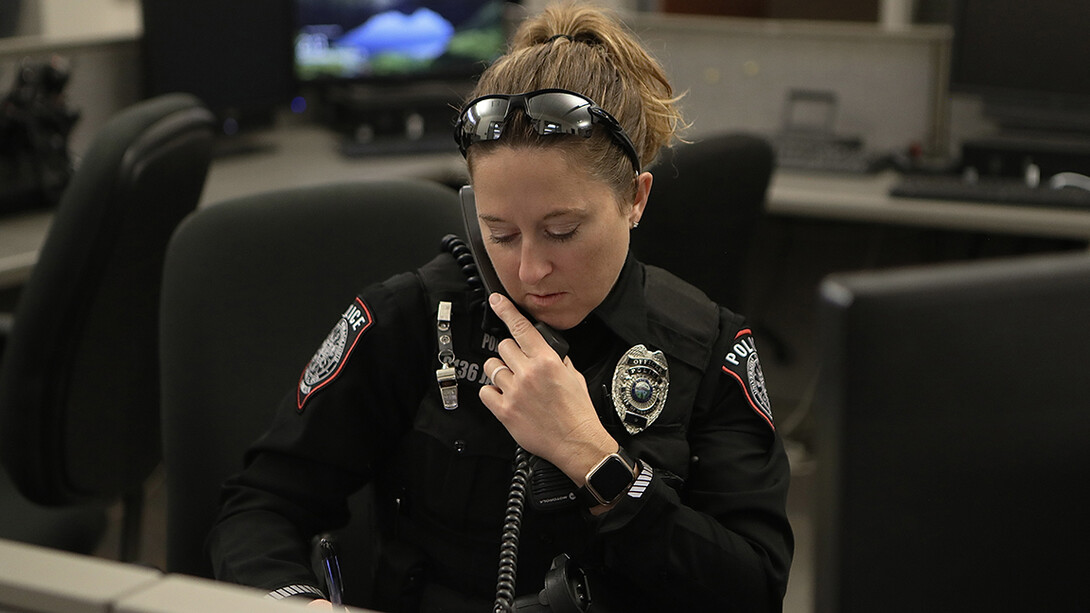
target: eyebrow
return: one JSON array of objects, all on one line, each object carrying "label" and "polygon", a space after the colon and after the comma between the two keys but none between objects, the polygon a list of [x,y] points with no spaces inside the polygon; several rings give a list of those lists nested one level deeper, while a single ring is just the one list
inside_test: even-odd
[{"label": "eyebrow", "polygon": [[[571,207],[554,211],[553,211],[545,215],[543,219],[545,221],[558,217],[569,215],[574,215],[581,216],[585,215],[586,208]],[[477,216],[482,220],[486,222],[503,222],[506,220],[494,215],[482,215]]]}]

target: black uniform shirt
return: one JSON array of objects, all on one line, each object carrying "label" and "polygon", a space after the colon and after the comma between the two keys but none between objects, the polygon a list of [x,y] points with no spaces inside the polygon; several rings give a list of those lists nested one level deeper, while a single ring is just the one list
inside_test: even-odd
[{"label": "black uniform shirt", "polygon": [[[347,522],[346,496],[366,482],[375,482],[381,508],[393,509],[384,529],[378,589],[390,591],[368,606],[486,611],[494,593],[500,541],[516,443],[478,399],[479,386],[489,383],[482,367],[501,337],[481,330],[484,302],[449,255],[443,254],[415,273],[402,274],[364,290],[345,313],[281,407],[272,429],[248,452],[246,469],[226,485],[223,510],[209,541],[218,578],[274,590],[288,585],[315,585],[309,569],[308,536]],[[587,320],[564,334],[604,426],[644,467],[636,486],[605,515],[595,518],[578,506],[555,512],[526,511],[520,539],[518,593],[539,591],[549,563],[557,553],[570,553],[626,611],[671,609],[769,611],[780,610],[794,543],[784,508],[789,478],[787,459],[775,430],[753,341],[741,318],[712,304],[700,292],[660,270],[629,258],[614,289]],[[613,373],[623,354],[637,344],[665,353],[670,378],[665,407],[655,421],[634,435],[627,432],[615,407]],[[459,407],[443,410],[437,384],[436,310],[440,299],[451,302]],[[383,567],[398,564],[414,573],[411,581]]]}]

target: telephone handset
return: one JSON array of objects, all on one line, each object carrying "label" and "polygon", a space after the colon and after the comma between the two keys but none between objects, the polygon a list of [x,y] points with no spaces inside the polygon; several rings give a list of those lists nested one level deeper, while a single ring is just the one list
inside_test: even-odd
[{"label": "telephone handset", "polygon": [[[499,293],[511,299],[503,286],[487,253],[478,219],[473,188],[469,184],[460,188],[461,207],[467,238],[477,266],[479,276],[487,294]],[[537,322],[523,312],[562,360],[567,354],[569,345],[557,331],[543,322]],[[509,336],[507,329],[490,308],[485,307],[485,325],[489,331],[501,336]]]}]

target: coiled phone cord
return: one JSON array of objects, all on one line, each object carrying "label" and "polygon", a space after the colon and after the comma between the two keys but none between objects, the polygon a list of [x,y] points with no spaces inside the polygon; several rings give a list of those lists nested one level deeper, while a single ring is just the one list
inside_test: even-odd
[{"label": "coiled phone cord", "polygon": [[519,445],[516,450],[515,465],[509,493],[502,535],[496,597],[493,613],[508,613],[513,610],[515,594],[519,540],[526,493],[526,486],[529,470],[529,454]]}]

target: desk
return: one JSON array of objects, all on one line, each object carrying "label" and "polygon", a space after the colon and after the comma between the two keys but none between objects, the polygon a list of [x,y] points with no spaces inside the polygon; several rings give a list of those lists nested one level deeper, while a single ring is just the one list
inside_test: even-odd
[{"label": "desk", "polygon": [[889,190],[898,179],[898,174],[892,171],[862,176],[784,171],[775,172],[769,191],[766,209],[772,215],[922,227],[939,229],[1090,241],[1090,208],[1085,211],[999,204],[895,198],[889,196]]},{"label": "desk", "polygon": [[[778,170],[774,175],[768,195],[767,212],[772,215],[912,226],[1016,235],[1090,240],[1090,212],[974,203],[896,199],[887,195],[898,175],[890,171],[873,175],[855,176]],[[465,178],[465,165],[459,154],[346,158],[336,153],[336,135],[325,128],[298,122],[250,137],[254,152],[217,158],[211,167],[200,206],[248,194],[294,186],[340,181],[414,177],[455,184]],[[0,219],[0,288],[16,286],[28,277],[49,224],[49,212],[37,212]]]},{"label": "desk", "polygon": [[[0,611],[42,613],[230,613],[241,611],[256,613],[289,613],[309,610],[304,601],[267,599],[262,590],[176,574],[166,574],[154,569],[49,549],[0,539]],[[343,610],[358,613],[369,613],[364,609],[352,607]]]}]

